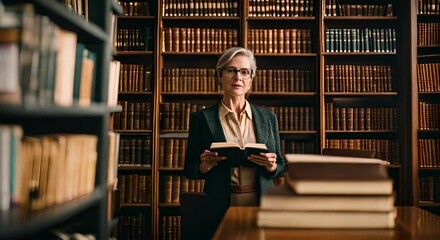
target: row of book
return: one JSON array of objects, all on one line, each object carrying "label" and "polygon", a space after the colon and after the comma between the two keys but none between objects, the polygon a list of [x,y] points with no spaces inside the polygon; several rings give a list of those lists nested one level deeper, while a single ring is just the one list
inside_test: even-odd
[{"label": "row of book", "polygon": [[252,50],[255,53],[312,53],[311,29],[248,29],[248,48]]},{"label": "row of book", "polygon": [[211,68],[162,68],[162,92],[220,92],[220,85],[218,81],[215,69]]},{"label": "row of book", "polygon": [[280,131],[310,131],[316,129],[315,122],[315,108],[306,106],[296,107],[280,107],[264,106],[269,110],[274,112],[277,116],[279,128]]},{"label": "row of book", "polygon": [[420,201],[436,202],[440,202],[440,175],[436,174],[437,175],[429,176],[420,176],[419,179],[419,191]]},{"label": "row of book", "polygon": [[307,154],[286,154],[287,164],[286,185],[276,186],[261,197],[261,203],[257,215],[257,225],[262,227],[317,229],[390,229],[395,227],[395,220],[396,214],[394,203],[393,181],[388,175],[386,162],[378,159],[341,157]]},{"label": "row of book", "polygon": [[367,131],[374,130],[384,130],[393,131],[397,129],[397,108],[352,108],[334,107],[332,103],[325,103],[325,114],[326,130],[347,131],[356,131],[363,130]]},{"label": "row of book", "polygon": [[440,130],[440,104],[436,103],[432,103],[423,101],[419,101],[419,129],[422,130]]},{"label": "row of book", "polygon": [[315,79],[314,70],[304,69],[258,69],[257,74],[257,78],[253,80],[252,85],[252,92],[274,92],[278,93],[283,92],[315,92]]},{"label": "row of book", "polygon": [[238,33],[236,29],[225,29],[203,28],[167,27],[162,28],[162,51],[165,52],[222,52],[230,48],[238,45]]},{"label": "row of book", "polygon": [[419,167],[435,167],[439,168],[440,166],[440,139],[420,139],[418,140],[419,150],[418,156],[419,161],[418,163]]},{"label": "row of book", "polygon": [[393,69],[391,65],[352,65],[344,64],[342,65],[325,65],[324,68],[325,72],[324,81],[324,91],[327,92],[389,92],[393,91],[392,77]]},{"label": "row of book", "polygon": [[376,151],[377,158],[387,161],[390,163],[399,163],[398,148],[398,144],[396,140],[386,139],[325,139],[325,148],[351,149],[372,150]]},{"label": "row of book", "polygon": [[440,45],[440,23],[436,22],[434,23],[418,22],[417,25],[417,32],[418,30],[417,39],[417,45],[420,46],[433,46]]},{"label": "row of book", "polygon": [[364,28],[366,29],[338,29],[327,28],[325,31],[325,52],[396,52],[396,33],[395,29],[390,28],[374,29]]},{"label": "row of book", "polygon": [[118,3],[123,9],[123,15],[126,16],[151,16],[151,8],[150,1],[129,1],[131,2],[123,1],[118,1]]},{"label": "row of book", "polygon": [[190,113],[191,113],[205,108],[209,106],[205,104],[178,102],[163,102],[160,107],[160,122],[161,130],[189,130],[189,123]]},{"label": "row of book", "polygon": [[183,168],[187,145],[187,139],[182,138],[176,139],[178,138],[161,138],[159,141],[159,167],[172,168]]},{"label": "row of book", "polygon": [[152,200],[152,180],[151,175],[131,174],[119,174],[118,179],[118,189],[120,190],[119,199],[119,204],[142,203],[151,204]]},{"label": "row of book", "polygon": [[437,0],[418,0],[418,14],[430,14],[439,15],[440,13],[440,2]]},{"label": "row of book", "polygon": [[163,3],[162,11],[162,16],[168,17],[185,16],[217,16],[215,17],[226,16],[230,17],[233,16],[238,16],[238,0],[196,0],[192,1],[176,0],[164,0]]},{"label": "row of book", "polygon": [[168,215],[166,216],[161,216],[161,219],[160,224],[161,222],[160,231],[160,235],[159,239],[164,240],[169,240],[171,239],[176,240],[180,240],[182,236],[181,233],[181,216],[178,216]]},{"label": "row of book", "polygon": [[440,63],[425,63],[421,64],[417,64],[417,71],[418,91],[421,92],[440,92],[440,75],[438,74],[440,71]]},{"label": "row of book", "polygon": [[120,166],[151,166],[151,139],[145,136],[135,136],[137,137],[124,138],[119,139],[118,164]]},{"label": "row of book", "polygon": [[3,44],[1,57],[9,60],[1,62],[1,67],[4,71],[0,80],[0,99],[1,103],[36,105],[52,105],[71,106],[75,104],[87,106],[94,101],[94,95],[96,55],[81,42],[77,41],[76,33],[60,28],[48,16],[38,15],[31,4],[6,6],[6,13],[2,16],[5,20],[0,23],[0,40]]},{"label": "row of book", "polygon": [[97,157],[97,136],[82,134],[56,134],[33,136],[24,135],[22,127],[18,125],[0,125],[0,191],[0,210],[7,210],[12,206],[20,206],[35,209],[40,209],[69,201],[94,191]]},{"label": "row of book", "polygon": [[121,64],[119,75],[120,75],[119,80],[119,87],[118,91],[123,92],[132,91],[130,92],[151,91],[152,89],[152,85],[151,66],[146,65],[142,64]]},{"label": "row of book", "polygon": [[281,139],[280,142],[281,153],[292,153],[307,154],[311,154],[316,152],[316,147],[314,142],[313,141],[299,140]]},{"label": "row of book", "polygon": [[[257,73],[257,79],[253,81],[252,88],[252,92],[309,92],[314,91],[314,73],[312,70],[304,69],[259,69]],[[166,93],[167,92],[221,92],[217,79],[215,69],[173,68],[164,68],[162,71],[162,91]]]},{"label": "row of book", "polygon": [[116,51],[152,51],[154,47],[153,34],[150,27],[144,27],[142,28],[118,28],[116,38]]},{"label": "row of book", "polygon": [[341,4],[339,0],[326,0],[325,4],[325,16],[393,16],[393,3],[386,3],[378,4],[379,3],[372,4],[374,3],[354,4],[355,3],[350,4],[346,2],[341,2]]},{"label": "row of book", "polygon": [[161,189],[162,193],[160,196],[159,201],[161,203],[180,203],[180,192],[203,192],[204,184],[205,184],[204,180],[189,180],[183,176],[177,175],[164,175],[162,178],[163,180]]},{"label": "row of book", "polygon": [[314,16],[314,0],[253,0],[249,0],[249,16],[252,17],[301,17]]},{"label": "row of book", "polygon": [[114,114],[114,130],[151,130],[152,126],[151,113],[151,104],[152,103],[138,100],[119,100],[118,104],[122,106],[122,111]]},{"label": "row of book", "polygon": [[151,220],[148,220],[152,217],[150,215],[143,212],[139,212],[135,213],[126,213],[122,214],[118,217],[119,219],[116,230],[117,232],[118,239],[134,240],[147,239],[151,236],[151,227],[149,230],[149,226],[151,226]]}]

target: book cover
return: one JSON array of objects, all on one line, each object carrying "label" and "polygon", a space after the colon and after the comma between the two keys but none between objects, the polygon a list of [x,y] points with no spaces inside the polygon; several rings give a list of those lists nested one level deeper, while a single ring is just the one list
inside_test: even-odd
[{"label": "book cover", "polygon": [[379,195],[334,195],[336,194],[328,195],[311,195],[299,194],[286,185],[278,185],[266,192],[261,198],[260,209],[265,210],[292,211],[359,211],[363,212],[368,211],[392,211],[394,207],[395,196],[393,194]]},{"label": "book cover", "polygon": [[213,152],[217,152],[219,156],[226,156],[228,160],[225,160],[229,166],[233,167],[244,166],[255,166],[256,164],[246,158],[253,154],[258,155],[262,152],[268,152],[267,146],[263,143],[249,143],[245,144],[243,148],[236,143],[230,142],[212,142],[210,149]]}]

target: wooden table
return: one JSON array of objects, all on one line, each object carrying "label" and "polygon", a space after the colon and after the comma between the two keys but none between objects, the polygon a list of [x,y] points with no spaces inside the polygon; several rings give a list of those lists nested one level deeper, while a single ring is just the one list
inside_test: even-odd
[{"label": "wooden table", "polygon": [[224,217],[220,225],[215,234],[213,239],[220,240],[228,239],[229,240],[238,239],[263,240],[281,240],[285,239],[316,240],[320,239],[331,240],[423,240],[440,240],[440,217],[421,209],[414,207],[397,207],[396,229],[390,229],[348,230],[341,229],[335,230],[287,229],[265,228],[260,228],[256,226],[256,219],[257,207],[230,207]]}]

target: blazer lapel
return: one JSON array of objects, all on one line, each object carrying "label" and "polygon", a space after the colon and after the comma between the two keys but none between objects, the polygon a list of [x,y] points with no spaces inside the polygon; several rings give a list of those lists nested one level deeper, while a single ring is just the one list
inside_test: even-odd
[{"label": "blazer lapel", "polygon": [[271,126],[270,125],[270,121],[267,121],[266,116],[263,112],[259,111],[258,108],[254,107],[251,103],[252,114],[254,121],[256,134],[256,138],[258,143],[266,143],[267,141],[269,131]]},{"label": "blazer lapel", "polygon": [[218,108],[218,104],[217,104],[210,107],[203,111],[203,113],[206,119],[208,125],[213,137],[213,141],[216,142],[225,142],[226,140],[220,121]]}]

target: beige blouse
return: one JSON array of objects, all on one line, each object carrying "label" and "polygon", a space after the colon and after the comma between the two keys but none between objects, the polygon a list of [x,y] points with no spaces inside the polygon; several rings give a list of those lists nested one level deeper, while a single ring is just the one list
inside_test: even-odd
[{"label": "beige blouse", "polygon": [[[246,105],[244,110],[236,119],[235,113],[222,102],[219,108],[220,120],[227,142],[234,142],[238,144],[242,147],[247,143],[256,143],[256,136],[254,126],[252,119],[252,113],[250,105],[248,101],[246,101]],[[253,167],[239,167],[231,168],[231,186],[242,186],[257,185],[257,168]],[[234,193],[231,194],[231,206],[255,206],[258,204],[257,197],[258,197],[257,192],[253,192],[249,193],[242,193],[238,194]]]}]

